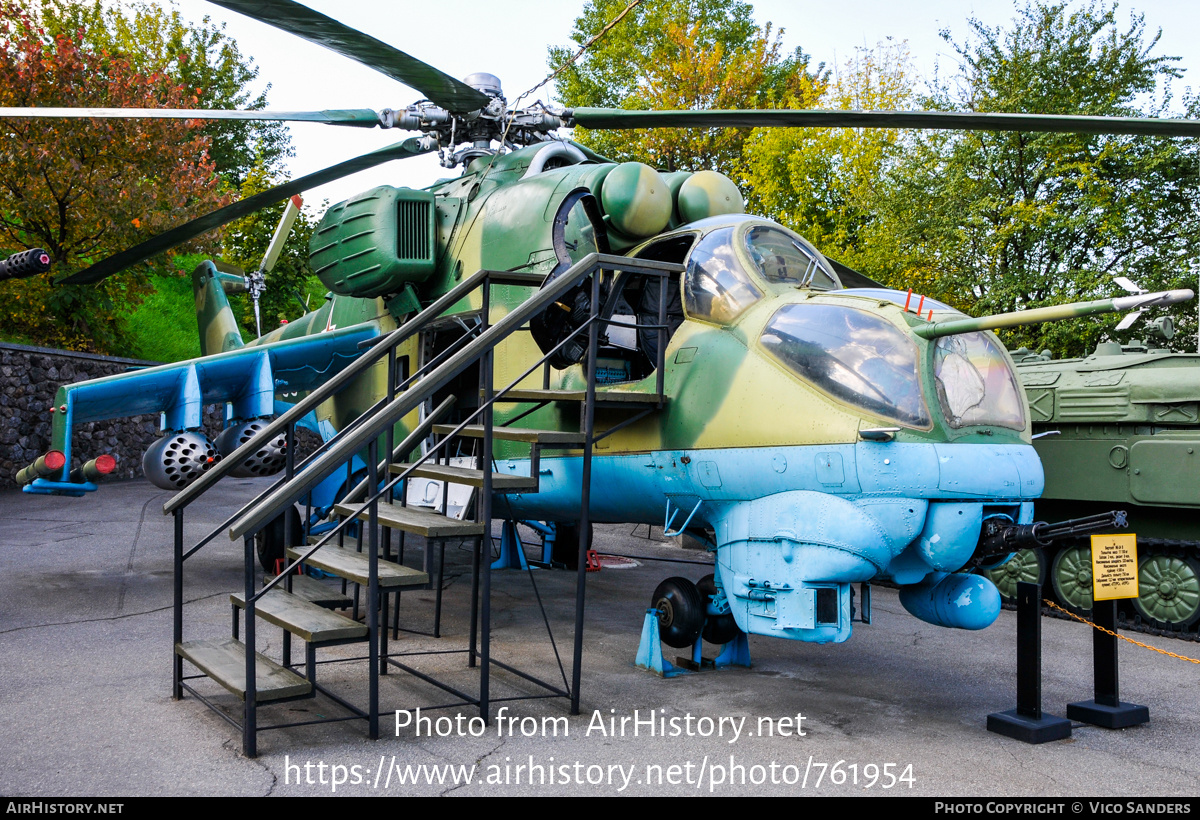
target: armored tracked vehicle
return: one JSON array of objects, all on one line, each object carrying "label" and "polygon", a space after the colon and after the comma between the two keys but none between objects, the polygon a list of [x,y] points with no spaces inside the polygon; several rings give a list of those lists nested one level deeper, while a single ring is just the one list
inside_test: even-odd
[{"label": "armored tracked vehicle", "polygon": [[[1150,326],[1150,342],[1103,342],[1086,358],[1053,360],[1049,354],[1020,349],[1012,353],[1029,402],[1035,445],[1045,470],[1045,491],[1036,505],[1036,517],[1049,523],[1118,508],[1128,511],[1129,531],[1137,534],[1140,598],[1121,604],[1128,627],[1195,639],[1200,621],[1200,354],[1174,353],[1160,346],[1174,334],[1169,318],[1161,318]],[[1088,538],[1062,541],[1044,550],[1023,550],[1006,564],[987,573],[1006,596],[1014,594],[1017,580],[1038,581],[1068,610],[1086,614],[1092,607],[1090,548]]]}]

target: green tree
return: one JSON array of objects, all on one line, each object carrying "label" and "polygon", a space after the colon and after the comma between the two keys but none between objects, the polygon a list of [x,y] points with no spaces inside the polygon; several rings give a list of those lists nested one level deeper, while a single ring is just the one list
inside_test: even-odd
[{"label": "green tree", "polygon": [[[749,210],[767,215],[801,233],[828,255],[878,279],[898,278],[906,270],[904,250],[895,243],[886,215],[894,194],[886,174],[911,146],[911,136],[902,131],[886,129],[757,128],[744,146],[746,180],[752,193]],[[913,107],[915,76],[905,43],[889,43],[861,50],[838,71],[815,104],[818,108],[848,110],[901,110]],[[799,101],[790,100],[788,104],[799,107]]]},{"label": "green tree", "polygon": [[[8,119],[3,122],[4,139],[0,139],[0,252],[43,246],[55,260],[55,275],[65,275],[223,203],[219,182],[208,154],[209,141],[196,124],[185,121]],[[119,54],[87,48],[79,35],[48,35],[38,19],[13,2],[3,2],[0,11],[0,106],[183,107],[197,102],[179,82],[162,72],[141,73]],[[123,314],[148,291],[145,267],[94,286],[51,286],[47,276],[4,283],[0,325],[37,343],[118,352],[123,348]]]},{"label": "green tree", "polygon": [[[894,169],[895,194],[890,227],[899,243],[917,252],[925,269],[938,272],[934,290],[979,315],[1119,294],[1111,279],[1122,274],[1149,289],[1195,286],[1200,236],[1196,221],[1200,206],[1200,153],[1192,140],[1099,135],[974,132],[925,138]],[[1021,7],[1010,28],[992,28],[970,19],[968,39],[955,45],[962,61],[957,83],[936,89],[932,103],[944,109],[1159,117],[1170,110],[1169,81],[1181,75],[1172,58],[1153,54],[1158,37],[1147,34],[1143,17],[1134,15],[1127,26],[1118,25],[1115,6],[1093,3],[1078,7],[1037,1]],[[1008,332],[1005,342],[1074,355],[1084,354],[1118,319],[1056,323]],[[1193,309],[1179,310],[1184,325],[1196,326]]]},{"label": "green tree", "polygon": [[[91,0],[33,0],[32,12],[47,37],[78,37],[82,48],[126,60],[133,70],[145,74],[163,74],[175,79],[195,101],[181,107],[260,110],[266,108],[269,85],[256,94],[252,89],[258,77],[258,68],[219,27],[207,17],[196,24],[185,22],[178,11],[138,2],[122,5]],[[209,155],[231,190],[239,187],[255,164],[263,164],[273,173],[279,172],[285,159],[293,154],[288,131],[281,122],[212,121],[202,124],[202,131],[210,140]]]},{"label": "green tree", "polygon": [[[779,32],[773,34],[770,24],[759,27],[753,20],[751,4],[737,0],[673,0],[640,4],[592,46],[577,64],[568,66],[557,79],[558,99],[563,105],[635,109],[728,108],[769,108],[789,99],[813,100],[825,74],[821,69],[810,74],[807,57],[799,49],[784,57]],[[742,145],[748,129],[655,129],[635,131],[592,131],[576,127],[575,138],[597,152],[619,161],[640,160],[663,170],[717,170],[740,177]],[[571,38],[580,46],[599,33],[628,5],[624,0],[590,0],[575,24]],[[551,47],[549,65],[557,70],[575,53],[575,47]]]}]

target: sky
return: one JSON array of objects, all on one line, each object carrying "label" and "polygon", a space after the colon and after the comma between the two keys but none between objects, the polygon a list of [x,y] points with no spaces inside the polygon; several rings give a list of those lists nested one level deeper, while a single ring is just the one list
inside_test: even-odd
[{"label": "sky", "polygon": [[[547,76],[547,46],[569,44],[573,23],[582,8],[582,0],[509,0],[503,3],[463,0],[453,3],[399,3],[392,0],[302,0],[308,6],[390,44],[458,78],[480,70],[499,76],[509,102]],[[891,40],[905,41],[920,76],[954,73],[958,55],[938,34],[946,29],[958,42],[966,38],[970,16],[992,26],[1006,24],[1016,14],[1011,0],[843,0],[756,0],[755,21],[783,28],[785,49],[803,48],[813,63],[841,66],[860,48]],[[184,18],[195,22],[206,16],[226,25],[226,32],[258,66],[260,84],[269,83],[268,107],[282,110],[340,108],[404,108],[422,95],[351,60],[203,0],[173,0]],[[1189,0],[1122,0],[1116,18],[1125,24],[1133,12],[1144,14],[1149,35],[1162,30],[1154,55],[1178,56],[1186,75],[1175,84],[1176,97],[1189,83],[1200,87],[1200,3]],[[296,155],[287,165],[294,178],[411,136],[406,132],[345,128],[305,123],[290,125]],[[308,192],[305,203],[317,208],[324,199],[335,202],[380,184],[422,187],[457,173],[441,168],[433,155],[384,165]],[[543,87],[534,98],[553,103],[552,87]]]}]

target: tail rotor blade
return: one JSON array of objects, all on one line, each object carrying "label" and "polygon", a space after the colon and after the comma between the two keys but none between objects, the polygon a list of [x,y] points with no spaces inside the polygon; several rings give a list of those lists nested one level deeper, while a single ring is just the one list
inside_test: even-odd
[{"label": "tail rotor blade", "polygon": [[386,162],[426,153],[436,148],[436,141],[425,137],[413,137],[404,141],[352,159],[272,188],[204,215],[99,262],[77,273],[56,281],[56,284],[91,284],[223,225],[307,190]]}]

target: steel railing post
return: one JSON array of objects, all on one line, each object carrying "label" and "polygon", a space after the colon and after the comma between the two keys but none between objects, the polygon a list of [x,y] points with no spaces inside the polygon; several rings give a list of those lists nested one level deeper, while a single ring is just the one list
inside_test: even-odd
[{"label": "steel railing post", "polygon": [[593,274],[590,318],[591,324],[588,330],[588,346],[586,370],[586,395],[583,413],[583,424],[585,437],[582,468],[579,537],[577,560],[575,626],[573,648],[571,696],[571,714],[579,714],[587,559],[587,554],[591,547],[590,499],[592,456],[594,432],[596,366],[599,330],[600,275],[597,269]]},{"label": "steel railing post", "polygon": [[178,509],[173,513],[174,537],[173,619],[173,638],[172,653],[173,659],[172,692],[173,699],[178,700],[182,698],[183,657],[175,650],[183,639],[183,509]]},{"label": "steel railing post", "polygon": [[254,580],[254,570],[255,550],[253,536],[248,534],[243,539],[244,543],[245,647],[245,703],[243,729],[243,753],[252,759],[256,755],[256,662]]}]

